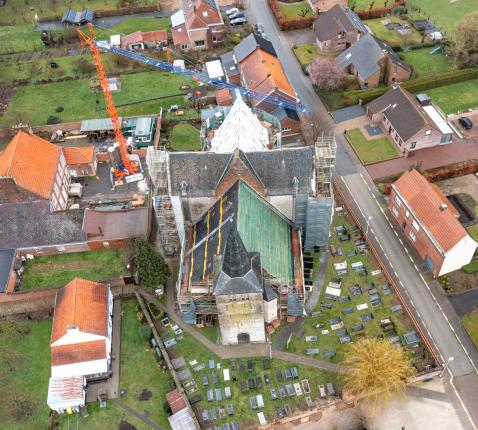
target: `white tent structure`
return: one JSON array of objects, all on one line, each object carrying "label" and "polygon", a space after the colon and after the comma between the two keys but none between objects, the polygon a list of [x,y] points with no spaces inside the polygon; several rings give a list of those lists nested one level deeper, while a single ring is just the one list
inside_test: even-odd
[{"label": "white tent structure", "polygon": [[257,117],[246,104],[238,93],[233,105],[221,126],[217,130],[211,142],[211,151],[218,153],[231,153],[238,149],[247,152],[261,151],[266,150],[269,142],[268,132],[267,128],[262,125]]}]

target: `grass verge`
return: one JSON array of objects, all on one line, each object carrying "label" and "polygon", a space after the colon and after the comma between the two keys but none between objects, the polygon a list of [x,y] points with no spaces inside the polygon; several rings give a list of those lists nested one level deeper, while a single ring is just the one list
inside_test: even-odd
[{"label": "grass verge", "polygon": [[448,85],[428,90],[427,93],[440,108],[447,114],[463,112],[469,109],[478,107],[478,79],[476,79],[467,81]]},{"label": "grass verge", "polygon": [[462,317],[462,323],[465,329],[472,340],[476,348],[478,348],[478,310],[474,310],[467,314]]},{"label": "grass verge", "polygon": [[398,152],[387,137],[371,140],[367,140],[359,128],[347,131],[346,137],[349,141],[358,155],[363,164],[366,165],[377,162],[386,160],[398,156]]}]

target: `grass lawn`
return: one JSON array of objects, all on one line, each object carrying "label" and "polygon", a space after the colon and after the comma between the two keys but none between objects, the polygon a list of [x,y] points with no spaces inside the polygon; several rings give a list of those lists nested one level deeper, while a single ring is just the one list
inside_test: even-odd
[{"label": "grass lawn", "polygon": [[[107,116],[104,106],[103,96],[99,94],[100,110],[97,112],[96,96],[90,88],[90,80],[82,80],[61,82],[49,84],[19,87],[8,106],[4,115],[0,120],[0,126],[7,127],[19,122],[27,123],[31,125],[41,125],[46,123],[47,118],[51,115],[59,117],[62,122],[77,121],[84,119]],[[122,87],[121,91],[112,93],[117,106],[133,102],[140,102],[133,105],[118,108],[119,115],[137,115],[158,113],[160,107],[168,108],[173,104],[184,105],[183,91],[179,89],[182,84],[197,85],[194,81],[184,76],[161,72],[153,71],[122,75],[120,79]],[[61,105],[65,109],[59,114],[54,110]],[[146,101],[158,97],[171,97],[165,99]]]},{"label": "grass lawn", "polygon": [[[360,10],[369,10],[370,8],[370,3],[373,1],[374,3],[373,9],[385,7],[385,2],[386,0],[348,0],[348,6],[352,8],[355,3],[355,11]],[[387,4],[387,6],[393,5],[394,1],[395,0],[389,0]]]},{"label": "grass lawn", "polygon": [[477,348],[478,348],[478,310],[475,310],[462,317],[462,323],[468,334]]},{"label": "grass lawn", "polygon": [[171,134],[170,145],[171,149],[175,151],[197,151],[201,150],[201,146],[199,134],[199,130],[195,127],[189,124],[178,124],[174,126]]},{"label": "grass lawn", "polygon": [[[314,357],[340,363],[343,356],[343,348],[336,333],[331,327],[330,319],[340,317],[349,334],[354,339],[364,336],[388,339],[394,332],[386,332],[381,328],[380,320],[389,317],[394,324],[396,334],[400,336],[409,331],[415,330],[411,322],[403,311],[391,313],[390,306],[400,304],[392,289],[390,294],[384,293],[384,288],[388,283],[383,273],[372,275],[372,271],[378,269],[378,263],[370,252],[347,257],[347,253],[358,251],[353,240],[340,241],[337,233],[333,229],[329,242],[337,248],[342,247],[343,256],[329,256],[326,274],[319,301],[314,311],[321,311],[322,315],[306,318],[303,328],[303,335],[299,337],[293,336],[290,341],[288,351],[298,354],[305,354],[306,348],[319,348],[320,353]],[[341,303],[339,299],[331,301],[325,297],[325,290],[330,281],[337,277],[333,264],[347,261],[349,273],[341,276],[341,297],[348,295],[351,301]],[[347,214],[335,214],[332,226],[344,225],[350,234],[354,226]],[[372,288],[372,281],[384,305],[372,308],[369,297],[368,290]],[[351,268],[351,264],[361,261],[369,273],[365,276],[361,276]],[[350,287],[359,284],[362,289],[362,294],[355,296],[351,294]],[[336,355],[331,358],[326,358],[324,354],[325,349],[335,349]],[[351,326],[363,324],[365,330],[355,333],[351,331]],[[360,316],[373,313],[373,319],[363,322]],[[321,301],[333,304],[331,310],[327,309],[320,306]],[[317,341],[306,342],[305,336],[317,336]],[[429,362],[425,361],[415,361],[416,365],[421,368]],[[368,309],[358,311],[357,305],[368,304]],[[354,311],[350,313],[343,313],[342,311],[350,308]],[[318,323],[325,324],[320,328],[315,328]],[[329,330],[329,334],[322,334],[322,330]],[[373,228],[373,221],[370,227]]]},{"label": "grass lawn", "polygon": [[412,33],[406,36],[402,36],[398,31],[394,30],[390,30],[381,22],[385,19],[391,20],[393,22],[397,23],[408,24],[407,22],[397,17],[389,17],[385,18],[381,18],[366,20],[363,23],[369,26],[375,36],[385,41],[393,47],[396,46],[417,45],[421,43],[422,37],[420,33],[414,29],[412,29]]},{"label": "grass lawn", "polygon": [[[210,409],[221,405],[225,407],[229,403],[233,405],[235,416],[219,419],[213,423],[218,425],[235,420],[243,427],[258,424],[257,417],[257,412],[263,411],[270,423],[275,417],[276,407],[286,403],[294,410],[298,408],[301,398],[294,397],[281,400],[272,401],[269,389],[274,387],[278,392],[279,385],[284,385],[291,382],[298,382],[303,379],[308,379],[311,390],[310,395],[312,399],[318,398],[318,385],[333,382],[337,391],[336,374],[319,369],[311,368],[273,359],[271,363],[271,369],[264,371],[262,359],[253,359],[255,371],[240,373],[240,360],[246,364],[247,359],[239,359],[235,360],[236,370],[232,370],[233,360],[222,360],[203,346],[188,334],[183,333],[184,338],[175,346],[168,350],[173,358],[183,356],[187,362],[196,359],[198,364],[203,363],[207,366],[198,372],[194,372],[188,364],[199,390],[190,396],[200,394],[203,400],[195,405],[200,418],[202,409]],[[250,390],[242,395],[240,388],[240,381],[252,376],[260,375],[263,381],[263,387]],[[276,372],[280,369],[284,374],[284,369],[295,365],[298,369],[299,375],[299,380],[278,383]],[[207,388],[222,388],[223,402],[207,402]],[[265,405],[264,409],[252,410],[249,405],[249,398],[262,393]],[[214,360],[216,365],[221,365],[217,370],[220,382],[216,385],[212,385],[212,371],[208,367],[209,359]],[[225,383],[222,371],[228,367],[231,371],[231,381]],[[228,400],[224,398],[224,386],[231,386],[232,398]],[[160,334],[165,338],[173,337],[172,330],[168,328]],[[203,387],[201,380],[203,375],[209,375],[209,383],[208,387]],[[271,385],[264,385],[264,373],[269,373],[271,380]],[[233,381],[234,376],[238,377],[237,381]]]},{"label": "grass lawn", "polygon": [[463,112],[471,108],[478,108],[478,79],[452,84],[425,91],[433,100],[446,114],[450,114],[459,112]]},{"label": "grass lawn", "polygon": [[300,18],[303,16],[299,15],[302,11],[307,10],[308,12],[306,16],[312,15],[312,11],[309,4],[305,1],[298,2],[294,3],[283,3],[279,1],[278,4],[280,9],[282,13],[285,18],[294,19]]},{"label": "grass lawn", "polygon": [[444,73],[456,69],[456,64],[453,58],[445,55],[442,51],[440,51],[430,56],[431,47],[426,48],[416,49],[401,53],[405,62],[414,66],[414,74],[413,78],[417,78]]},{"label": "grass lawn", "polygon": [[98,40],[109,40],[109,36],[120,33],[124,35],[132,33],[139,30],[146,32],[161,29],[168,29],[170,22],[170,18],[166,17],[165,18],[143,17],[136,17],[123,20],[121,23],[108,29],[95,29],[95,34]]},{"label": "grass lawn", "polygon": [[[39,33],[34,31],[31,24],[25,24],[23,25],[18,25],[14,26],[10,25],[4,26],[0,26],[0,54],[11,54],[17,52],[24,52],[40,50],[44,47],[41,41]],[[2,18],[3,16],[3,9],[9,6],[4,6],[2,9]],[[10,5],[15,2],[9,2],[6,4]]]},{"label": "grass lawn", "polygon": [[373,140],[367,140],[359,128],[347,131],[346,136],[358,155],[364,165],[366,165],[398,156],[398,152],[388,138],[385,137]]},{"label": "grass lawn", "polygon": [[218,330],[220,329],[214,325],[210,326],[201,328],[196,328],[199,333],[200,333],[211,341],[211,342],[216,343],[218,339],[219,335]]},{"label": "grass lawn", "polygon": [[478,272],[478,259],[474,259],[476,260],[473,260],[468,264],[464,266],[463,265],[463,270],[467,273],[473,273]]},{"label": "grass lawn", "polygon": [[421,8],[421,16],[415,18],[419,19],[428,18],[430,15],[430,20],[439,28],[443,31],[446,31],[449,36],[453,37],[456,25],[461,19],[477,9],[477,5],[476,0],[462,0],[451,2],[448,0],[407,0],[407,7],[409,11],[412,6]]},{"label": "grass lawn", "polygon": [[468,227],[467,226],[467,230],[471,237],[476,241],[478,241],[478,224],[475,224],[475,225]]},{"label": "grass lawn", "polygon": [[0,404],[1,430],[13,430],[26,429],[39,430],[47,428],[49,410],[46,401],[50,371],[50,341],[52,320],[45,320],[38,322],[27,322],[15,323],[4,321],[0,322],[1,343],[0,348],[0,381],[1,391],[6,395]]},{"label": "grass lawn", "polygon": [[297,58],[300,64],[305,66],[313,62],[319,55],[315,43],[299,45],[292,49]]},{"label": "grass lawn", "polygon": [[22,280],[21,290],[41,289],[43,288],[61,286],[67,283],[74,278],[78,277],[88,279],[94,281],[99,281],[117,278],[128,273],[123,260],[123,253],[119,250],[97,250],[97,251],[63,254],[52,256],[37,257],[33,260],[28,260]]}]

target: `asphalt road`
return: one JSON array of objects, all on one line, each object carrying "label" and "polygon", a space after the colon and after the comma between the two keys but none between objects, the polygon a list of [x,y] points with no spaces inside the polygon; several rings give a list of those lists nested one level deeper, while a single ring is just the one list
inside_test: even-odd
[{"label": "asphalt road", "polygon": [[247,6],[250,22],[261,22],[269,40],[273,43],[289,80],[303,103],[313,111],[313,120],[318,122],[323,130],[334,132],[337,142],[337,155],[336,176],[361,223],[365,226],[370,217],[370,236],[381,258],[401,291],[404,298],[423,331],[441,355],[443,361],[454,358],[448,365],[452,376],[452,382],[456,387],[456,393],[471,423],[468,427],[477,428],[478,424],[478,353],[463,330],[451,306],[432,291],[421,275],[416,265],[391,226],[382,208],[383,200],[370,178],[349,148],[343,136],[335,130],[334,124],[324,105],[314,91],[308,78],[304,76],[300,67],[290,48],[290,43],[279,29],[266,0],[249,0]]}]

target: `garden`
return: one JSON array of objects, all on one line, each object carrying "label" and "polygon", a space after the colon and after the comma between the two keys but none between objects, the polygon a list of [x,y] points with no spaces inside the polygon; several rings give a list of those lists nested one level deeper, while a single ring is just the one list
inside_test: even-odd
[{"label": "garden", "polygon": [[447,114],[451,114],[464,112],[470,109],[478,108],[478,79],[477,79],[447,85],[427,90],[427,93],[440,108]]},{"label": "garden", "polygon": [[[392,48],[409,46],[410,45],[418,45],[422,43],[422,35],[417,30],[413,28],[409,22],[395,16],[385,17],[374,19],[365,20],[364,24],[368,26],[376,37],[383,40],[389,44]],[[407,34],[402,34],[397,30],[400,26],[402,32],[409,33]]]},{"label": "garden", "polygon": [[346,137],[351,144],[362,163],[366,165],[394,158],[399,156],[397,149],[387,136],[368,140],[360,129],[356,128],[357,129],[347,130]]},{"label": "garden", "polygon": [[[361,233],[355,226],[344,209],[334,214],[330,242],[330,248],[324,282],[321,288],[320,297],[316,307],[306,319],[301,331],[292,336],[286,351],[339,363],[343,358],[344,349],[350,343],[362,338],[375,338],[387,340],[395,348],[403,346],[419,372],[434,362],[424,347],[411,321],[406,314],[393,289],[380,269],[378,264],[365,243]],[[373,228],[373,220],[369,227]]]},{"label": "garden", "polygon": [[101,281],[110,280],[129,275],[126,265],[125,257],[122,250],[101,250],[85,252],[62,254],[51,256],[36,257],[32,260],[27,261],[22,278],[20,289],[23,291],[28,290],[62,286],[75,278],[83,278],[95,281]]},{"label": "garden", "polygon": [[430,54],[433,48],[429,47],[415,49],[399,53],[405,63],[413,65],[414,69],[413,78],[418,78],[431,75],[438,75],[457,68],[457,66],[454,58],[444,53],[443,49],[433,54]]},{"label": "garden", "polygon": [[170,145],[171,150],[176,151],[200,151],[201,147],[200,134],[197,128],[190,124],[178,124],[173,127],[171,132]]},{"label": "garden", "polygon": [[314,14],[313,13],[307,1],[303,1],[288,3],[278,1],[279,8],[282,14],[285,18],[293,19],[300,18],[307,16]]}]

